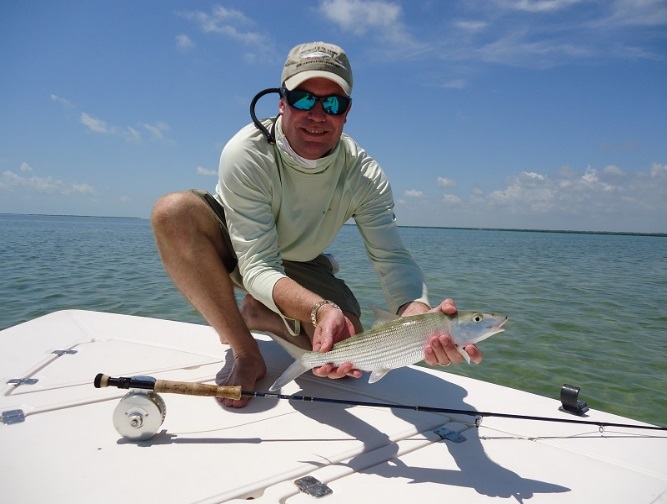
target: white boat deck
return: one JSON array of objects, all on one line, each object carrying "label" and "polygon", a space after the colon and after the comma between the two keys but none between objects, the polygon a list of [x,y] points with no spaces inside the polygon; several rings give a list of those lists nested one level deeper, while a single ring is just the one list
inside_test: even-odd
[{"label": "white boat deck", "polygon": [[[167,415],[158,433],[147,441],[132,442],[119,435],[112,424],[112,413],[127,390],[93,388],[93,378],[100,372],[113,376],[149,375],[161,379],[214,383],[217,374],[228,365],[229,356],[213,331],[206,326],[95,312],[63,310],[0,332],[0,413],[22,410],[25,421],[0,425],[0,502],[149,502],[172,503],[241,501],[299,503],[315,503],[315,497],[299,491],[293,481],[310,475],[328,486],[332,492],[316,500],[320,503],[435,501],[473,503],[502,498],[511,502],[548,502],[667,503],[667,432],[591,426],[487,417],[477,428],[472,417],[393,409],[256,398],[243,410],[224,409],[213,398],[163,394]],[[559,401],[438,371],[411,366],[390,372],[382,381],[370,386],[365,380],[322,381],[307,372],[280,392],[358,401],[372,401],[577,419],[558,410]],[[258,386],[265,391],[292,360],[267,336],[257,335],[270,370]],[[603,422],[640,423],[591,409],[585,419]],[[466,438],[458,443],[442,438],[434,431],[444,426]],[[35,384],[10,383],[10,379],[37,379]],[[53,354],[55,350],[73,350],[77,353]]]}]

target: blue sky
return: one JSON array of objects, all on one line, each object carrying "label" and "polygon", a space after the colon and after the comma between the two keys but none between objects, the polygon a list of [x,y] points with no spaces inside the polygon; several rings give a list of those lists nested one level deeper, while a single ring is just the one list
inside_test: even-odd
[{"label": "blue sky", "polygon": [[[287,50],[303,41],[326,40],[344,46],[351,60],[355,79],[353,106],[345,129],[382,165],[392,182],[399,225],[552,229],[667,233],[667,0],[437,0],[201,1],[23,1],[0,2],[0,212],[148,217],[153,203],[161,194],[193,187],[214,190],[220,149],[235,132],[249,122],[248,105],[255,92],[277,86]],[[272,94],[259,102],[258,116],[274,115],[278,105]]]}]

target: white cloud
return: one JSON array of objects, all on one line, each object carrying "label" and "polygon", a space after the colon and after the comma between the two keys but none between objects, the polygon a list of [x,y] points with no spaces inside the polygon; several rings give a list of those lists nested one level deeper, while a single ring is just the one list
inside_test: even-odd
[{"label": "white cloud", "polygon": [[120,134],[127,142],[134,143],[141,143],[142,139],[141,133],[136,129],[128,126],[124,130],[120,130]]},{"label": "white cloud", "polygon": [[535,13],[551,12],[567,8],[578,3],[582,3],[582,0],[496,0],[497,4],[507,9]]},{"label": "white cloud", "polygon": [[607,15],[595,21],[595,27],[603,29],[615,29],[631,26],[643,27],[644,26],[658,26],[667,24],[667,6],[664,0],[614,0],[606,3],[607,11]]},{"label": "white cloud", "polygon": [[97,133],[112,133],[106,122],[100,119],[94,117],[82,111],[81,115],[80,120],[83,125],[90,130]]},{"label": "white cloud", "polygon": [[73,106],[71,102],[70,101],[55,94],[51,94],[50,96],[51,100],[58,103],[64,107],[65,108],[72,108]]},{"label": "white cloud", "polygon": [[22,162],[20,167],[20,171],[26,173],[32,172],[33,170],[31,166],[27,163],[26,162]]},{"label": "white cloud", "polygon": [[466,86],[466,80],[464,79],[456,79],[445,82],[442,86],[443,88],[448,89],[464,89]]},{"label": "white cloud", "polygon": [[201,166],[198,166],[196,170],[196,171],[198,175],[207,176],[218,176],[218,170],[213,169],[209,169]]},{"label": "white cloud", "polygon": [[456,182],[452,179],[447,178],[443,177],[437,177],[436,182],[437,185],[443,187],[452,187],[456,185]]},{"label": "white cloud", "polygon": [[491,0],[484,2],[469,2],[460,17],[450,20],[450,29],[442,31],[428,42],[430,49],[427,54],[449,62],[460,62],[463,68],[469,70],[471,63],[478,62],[532,68],[548,68],[576,62],[612,59],[637,60],[645,59],[664,61],[664,52],[657,49],[661,43],[658,32],[640,31],[644,26],[663,27],[667,25],[667,5],[665,0],[611,0],[607,2],[593,2],[586,0]]},{"label": "white cloud", "polygon": [[176,44],[179,49],[185,51],[191,49],[195,47],[195,43],[193,42],[191,38],[186,35],[182,33],[176,36]]},{"label": "white cloud", "polygon": [[386,45],[377,47],[376,53],[395,58],[410,56],[421,53],[428,48],[427,44],[417,41],[410,33],[402,20],[403,14],[402,6],[398,3],[385,0],[322,0],[319,6],[320,12],[343,30],[361,36],[372,34]]},{"label": "white cloud", "polygon": [[[504,227],[542,229],[564,229],[597,231],[667,232],[665,216],[667,212],[667,163],[653,163],[650,167],[637,171],[627,171],[616,165],[608,165],[601,169],[591,166],[578,170],[566,165],[551,173],[543,173],[524,171],[510,178],[503,187],[485,192],[477,186],[468,195],[447,193],[435,201],[425,196],[418,199],[409,199],[407,191],[401,201],[399,218],[402,225],[452,225],[464,227]],[[412,194],[420,193],[419,189],[414,188],[408,191]]]},{"label": "white cloud", "polygon": [[462,204],[462,202],[461,198],[453,194],[447,194],[443,195],[443,200],[447,205],[454,206],[458,206]]},{"label": "white cloud", "polygon": [[250,27],[255,25],[254,21],[238,10],[217,5],[213,7],[209,13],[201,11],[186,11],[178,13],[183,17],[196,23],[204,34],[215,34],[240,43],[246,47],[246,51],[243,56],[247,62],[252,63],[259,61],[273,62],[277,54],[273,43],[267,35],[257,31],[253,31]]},{"label": "white cloud", "polygon": [[163,141],[165,140],[164,133],[170,129],[167,123],[161,122],[157,122],[153,124],[143,123],[139,124],[149,132],[151,136],[154,140]]},{"label": "white cloud", "polygon": [[653,163],[651,167],[651,177],[654,178],[663,177],[667,177],[667,164],[655,163]]},{"label": "white cloud", "polygon": [[400,23],[400,18],[402,14],[402,8],[399,4],[382,0],[324,0],[320,5],[320,10],[331,20],[347,31],[362,35],[370,29],[390,30],[402,30]]},{"label": "white cloud", "polygon": [[182,12],[181,15],[186,18],[196,22],[204,33],[216,33],[228,35],[236,30],[233,27],[233,23],[249,24],[251,21],[243,12],[233,9],[229,9],[219,5],[213,7],[210,14],[200,11],[192,11]]},{"label": "white cloud", "polygon": [[626,174],[621,168],[615,165],[608,165],[604,167],[603,172],[606,174],[613,175],[621,177],[625,176]]},{"label": "white cloud", "polygon": [[[80,114],[80,121],[89,131],[100,134],[117,136],[122,138],[129,143],[141,143],[143,140],[143,136],[140,130],[134,127],[130,126],[121,127],[108,124],[107,122],[84,112]],[[170,143],[171,141],[166,138],[165,134],[169,129],[169,125],[163,122],[148,123],[142,122],[136,126],[148,133],[151,140],[161,142]]]},{"label": "white cloud", "polygon": [[480,32],[488,27],[489,23],[485,21],[475,20],[469,20],[465,21],[458,21],[454,23],[455,27],[468,32]]},{"label": "white cloud", "polygon": [[416,190],[406,190],[404,193],[405,196],[409,198],[422,198],[424,197],[424,193],[422,191]]},{"label": "white cloud", "polygon": [[529,179],[534,179],[542,181],[545,180],[546,177],[540,174],[533,172],[522,172],[522,175],[528,178]]},{"label": "white cloud", "polygon": [[[65,196],[71,196],[76,194],[93,195],[96,191],[90,184],[77,182],[69,183],[63,181],[49,176],[44,177],[33,175],[21,175],[7,169],[0,177],[0,190],[12,190],[16,188],[37,193],[52,194],[57,194]],[[32,173],[33,169],[23,162],[19,170],[24,173]],[[26,166],[31,169],[26,170]]]}]

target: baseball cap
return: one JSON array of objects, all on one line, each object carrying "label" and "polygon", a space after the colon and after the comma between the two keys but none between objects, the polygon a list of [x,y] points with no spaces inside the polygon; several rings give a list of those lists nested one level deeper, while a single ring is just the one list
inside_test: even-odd
[{"label": "baseball cap", "polygon": [[349,97],[351,94],[353,82],[351,67],[347,56],[342,48],[333,44],[322,42],[311,42],[295,46],[289,53],[282,72],[281,80],[288,90],[293,90],[306,80],[318,77],[326,78],[338,84]]}]

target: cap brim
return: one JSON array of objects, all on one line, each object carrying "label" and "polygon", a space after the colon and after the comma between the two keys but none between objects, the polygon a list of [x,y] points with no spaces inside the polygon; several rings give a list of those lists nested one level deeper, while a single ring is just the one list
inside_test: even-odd
[{"label": "cap brim", "polygon": [[284,84],[288,90],[292,90],[296,88],[305,81],[315,78],[324,78],[333,82],[339,85],[347,96],[350,96],[351,92],[351,87],[347,81],[341,77],[333,73],[325,71],[315,70],[303,71],[286,80]]}]

